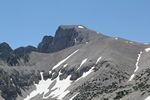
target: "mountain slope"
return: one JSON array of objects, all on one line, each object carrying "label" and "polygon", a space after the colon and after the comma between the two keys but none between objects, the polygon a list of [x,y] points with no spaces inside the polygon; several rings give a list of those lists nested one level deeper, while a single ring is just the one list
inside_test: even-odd
[{"label": "mountain slope", "polygon": [[[81,25],[60,25],[54,37],[50,36],[45,36],[42,41],[37,48],[33,47],[25,52],[22,51],[22,49],[16,50],[12,50],[8,53],[13,54],[16,58],[16,55],[20,54],[22,55],[17,57],[18,64],[11,66],[5,62],[7,66],[2,63],[0,72],[1,76],[0,79],[1,87],[0,85],[1,95],[5,100],[70,100],[143,100],[150,95],[150,82],[149,78],[150,72],[149,62],[150,45],[146,45],[139,43],[127,40],[120,38],[115,38],[103,35],[89,29]],[[26,56],[26,61],[25,63],[24,56]],[[1,61],[4,62],[3,58]],[[17,53],[13,52],[17,51]]]}]

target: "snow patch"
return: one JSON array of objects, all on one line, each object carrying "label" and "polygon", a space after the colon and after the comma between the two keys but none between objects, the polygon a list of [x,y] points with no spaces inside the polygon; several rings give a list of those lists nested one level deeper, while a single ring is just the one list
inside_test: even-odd
[{"label": "snow patch", "polygon": [[77,50],[64,59],[57,64],[52,68],[54,70],[55,69],[62,64],[72,56],[79,51],[79,49]]},{"label": "snow patch", "polygon": [[149,96],[144,100],[150,100],[150,96]]},{"label": "snow patch", "polygon": [[76,93],[74,96],[69,99],[69,100],[73,100],[79,93]]},{"label": "snow patch", "polygon": [[101,60],[102,56],[101,56],[97,59],[96,63],[97,65],[100,60]]},{"label": "snow patch", "polygon": [[85,28],[82,26],[78,26],[78,28]]},{"label": "snow patch", "polygon": [[63,66],[64,68],[68,66],[68,64],[66,64]]},{"label": "snow patch", "polygon": [[59,100],[63,100],[61,99],[71,91],[65,90],[71,85],[72,81],[70,79],[71,75],[69,76],[65,79],[64,80],[60,80],[59,77],[57,77],[55,86],[50,90],[55,90],[51,93],[50,94],[49,96],[52,96],[52,98],[57,98]]},{"label": "snow patch", "polygon": [[40,72],[41,78],[41,80],[44,80],[43,73],[44,72]]},{"label": "snow patch", "polygon": [[132,74],[129,80],[127,81],[132,81],[135,76],[135,74]]},{"label": "snow patch", "polygon": [[49,71],[49,74],[53,73],[51,72],[53,71]]},{"label": "snow patch", "polygon": [[[47,97],[44,96],[49,92],[49,86],[54,82],[51,79],[48,79],[46,81],[43,79],[43,72],[40,72],[40,75],[41,75],[41,79],[38,84],[34,84],[36,86],[36,90],[33,91],[24,100],[29,100],[32,99],[34,97],[40,94],[43,94],[43,99],[46,99]],[[44,94],[43,93],[44,93]]]},{"label": "snow patch", "polygon": [[74,40],[74,41],[76,45],[77,40],[76,37]]},{"label": "snow patch", "polygon": [[[59,100],[63,100],[61,99],[71,91],[67,90],[66,89],[71,85],[72,81],[70,79],[71,76],[69,76],[65,79],[64,80],[60,80],[58,76],[55,80],[53,80],[49,79],[45,80],[43,78],[43,72],[40,72],[41,76],[41,79],[38,84],[35,84],[36,88],[37,89],[33,91],[23,100],[30,100],[34,97],[40,94],[43,94],[43,99],[48,99],[49,97],[56,98]],[[55,81],[56,81],[56,82],[52,89],[51,88],[52,92],[47,96],[45,96],[48,92],[49,94],[49,89],[50,85]]]},{"label": "snow patch", "polygon": [[13,86],[15,86],[15,85],[12,78],[10,78],[10,82],[11,81]]},{"label": "snow patch", "polygon": [[[59,80],[59,77],[55,78],[57,79],[52,80],[50,79],[44,80],[43,73],[44,72],[40,72],[41,78],[41,79],[38,84],[35,84],[34,82],[34,84],[36,88],[36,89],[31,92],[24,100],[30,100],[34,97],[38,95],[44,94],[43,95],[43,99],[48,99],[50,96],[55,97],[56,97],[60,100],[63,100],[61,99],[71,91],[66,90],[71,84],[72,81],[70,81],[70,77],[72,76],[68,76],[67,79],[63,80]],[[59,66],[72,56],[77,52],[79,51],[79,49],[77,50],[63,60],[61,61],[53,67],[53,69],[57,68]],[[56,82],[53,88],[51,89],[53,90],[51,94],[50,92],[50,95],[46,96],[44,96],[48,93],[49,93],[50,89],[49,88],[53,82],[55,82],[56,80]],[[49,71],[49,75],[51,72],[52,71]],[[66,66],[65,64],[64,66]]]},{"label": "snow patch", "polygon": [[150,48],[146,48],[145,51],[148,52],[150,51]]},{"label": "snow patch", "polygon": [[85,62],[89,59],[87,58],[83,60],[82,61],[78,69],[80,69],[81,66],[85,63],[87,63]]},{"label": "snow patch", "polygon": [[[89,74],[93,72],[94,66],[90,69],[90,70],[84,73],[83,73],[82,77],[78,78],[76,81],[80,80],[80,79],[84,78],[89,75]],[[102,57],[101,56],[97,59],[96,64],[100,61]],[[83,61],[85,61],[84,59]]]},{"label": "snow patch", "polygon": [[143,52],[141,51],[138,55],[137,61],[136,64],[136,70],[135,68],[134,72],[138,72],[137,71],[139,68],[139,64],[138,66],[140,58]]},{"label": "snow patch", "polygon": [[84,73],[83,72],[82,78],[84,78],[90,74],[93,70],[93,66],[88,72]]},{"label": "snow patch", "polygon": [[[136,73],[138,71],[139,67],[139,63],[141,56],[143,52],[141,51],[138,55],[137,61],[135,65],[136,65],[136,70],[135,68],[134,73]],[[129,80],[127,81],[132,81],[132,80],[135,76],[135,74],[132,74]]]},{"label": "snow patch", "polygon": [[10,80],[11,81],[13,81],[11,77]]},{"label": "snow patch", "polygon": [[93,68],[95,67],[93,67],[88,71],[83,73],[82,77],[78,78],[75,82],[81,79],[86,77],[87,76],[92,72],[93,72]]},{"label": "snow patch", "polygon": [[116,38],[115,36],[115,40],[118,40],[117,36]]}]

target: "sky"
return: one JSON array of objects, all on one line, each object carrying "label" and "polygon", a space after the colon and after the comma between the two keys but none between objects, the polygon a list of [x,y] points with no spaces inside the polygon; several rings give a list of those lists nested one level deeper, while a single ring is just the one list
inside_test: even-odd
[{"label": "sky", "polygon": [[107,35],[115,37],[120,37],[128,39],[135,41],[146,43],[150,43],[150,0],[0,0],[0,42],[5,42],[9,43],[12,48],[17,48],[17,47],[30,45],[37,46],[42,39],[44,35],[53,35],[54,37],[55,32],[59,25],[68,25],[81,24],[89,28]]}]

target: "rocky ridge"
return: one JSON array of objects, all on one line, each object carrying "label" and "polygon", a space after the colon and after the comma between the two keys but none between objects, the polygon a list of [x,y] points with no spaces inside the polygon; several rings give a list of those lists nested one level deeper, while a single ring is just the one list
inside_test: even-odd
[{"label": "rocky ridge", "polygon": [[[0,83],[1,97],[6,100],[67,100],[143,100],[150,95],[150,85],[149,79],[150,71],[149,64],[150,64],[149,57],[150,59],[149,53],[150,55],[149,49],[150,45],[147,45],[127,40],[120,38],[115,38],[103,35],[89,29],[81,25],[61,25],[56,32],[55,36],[44,36],[43,40],[39,44],[37,48],[31,46],[18,48],[14,50],[6,43],[0,44],[1,61],[0,76]],[[131,80],[132,74],[134,76]]]}]

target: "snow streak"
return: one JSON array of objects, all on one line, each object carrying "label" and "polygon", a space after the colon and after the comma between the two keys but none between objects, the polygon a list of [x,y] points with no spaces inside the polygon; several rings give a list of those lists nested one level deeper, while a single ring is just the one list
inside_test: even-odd
[{"label": "snow streak", "polygon": [[73,100],[79,93],[76,93],[74,96],[69,99],[69,100]]},{"label": "snow streak", "polygon": [[143,52],[141,51],[138,55],[137,61],[136,64],[136,70],[135,68],[134,72],[138,72],[137,71],[139,68],[138,63],[139,65],[139,61]]},{"label": "snow streak", "polygon": [[135,65],[136,65],[136,69],[134,71],[134,73],[133,73],[128,81],[132,81],[135,76],[135,73],[138,71],[139,67],[139,63],[141,56],[143,52],[141,51],[138,55],[137,61]]},{"label": "snow streak", "polygon": [[[84,73],[83,73],[82,77],[78,78],[76,81],[80,80],[80,79],[84,78],[89,75],[89,74],[93,72],[94,66],[90,69],[90,70]],[[97,59],[96,64],[100,61],[102,57],[101,56]],[[82,62],[85,61],[84,59]]]},{"label": "snow streak", "polygon": [[82,61],[78,69],[80,69],[80,66],[81,68],[83,64],[87,62],[86,61],[89,59],[87,58],[83,60]]},{"label": "snow streak", "polygon": [[77,50],[67,57],[54,66],[52,69],[55,69],[62,64],[72,56],[79,51],[79,49]]},{"label": "snow streak", "polygon": [[97,59],[96,64],[100,61],[102,57],[101,56]]},{"label": "snow streak", "polygon": [[[71,92],[68,90],[68,87],[70,87],[73,81],[70,80],[71,75],[70,75],[65,79],[61,80],[59,79],[59,75],[61,75],[60,71],[59,74],[57,78],[53,80],[52,81],[49,77],[46,81],[45,79],[44,81],[43,72],[40,72],[41,78],[41,79],[38,84],[34,84],[36,88],[36,89],[31,92],[24,100],[30,100],[34,97],[38,95],[42,95],[41,99],[43,99],[54,98],[58,100],[61,100],[69,93]],[[52,68],[56,68],[63,63],[78,51],[77,49],[75,52],[74,52],[66,58],[65,59],[61,61]],[[78,80],[82,79],[81,78],[85,78],[87,76],[92,72],[93,72],[94,65],[90,70],[84,73],[83,73],[82,77],[81,76]],[[80,67],[89,59],[87,58],[85,59],[81,62]],[[77,92],[77,94],[70,98],[69,100],[71,100],[76,96],[79,94]],[[101,59],[102,57],[99,57],[96,62],[97,64]],[[66,64],[62,67],[66,67],[68,65]],[[49,74],[51,74],[51,71],[49,71]],[[54,85],[53,86],[53,87],[50,86]]]}]

